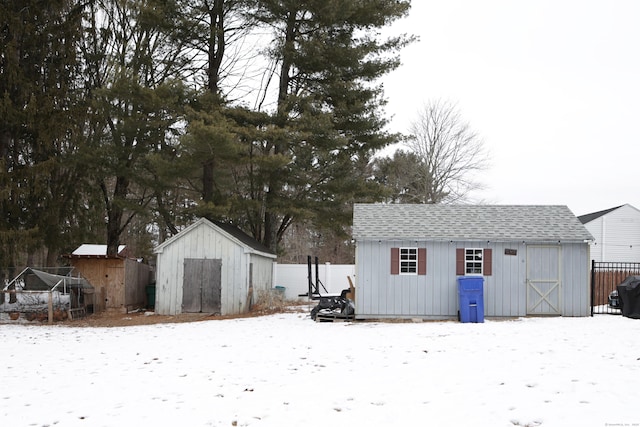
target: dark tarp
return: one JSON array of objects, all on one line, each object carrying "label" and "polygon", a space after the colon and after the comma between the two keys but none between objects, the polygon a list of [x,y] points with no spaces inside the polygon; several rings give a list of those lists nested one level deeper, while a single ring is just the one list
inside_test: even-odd
[{"label": "dark tarp", "polygon": [[78,289],[82,289],[86,292],[93,290],[93,286],[85,279],[80,277],[65,276],[49,273],[32,268],[26,268],[25,270],[5,287],[5,291],[14,282],[21,277],[24,279],[25,286],[23,290],[46,291],[56,290],[61,291],[72,288]]},{"label": "dark tarp", "polygon": [[636,319],[640,319],[640,276],[628,276],[617,288],[622,314],[623,316]]}]

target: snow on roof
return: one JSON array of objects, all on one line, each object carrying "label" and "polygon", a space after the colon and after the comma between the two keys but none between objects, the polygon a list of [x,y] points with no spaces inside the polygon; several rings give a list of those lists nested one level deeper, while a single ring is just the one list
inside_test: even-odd
[{"label": "snow on roof", "polygon": [[[83,244],[72,252],[72,256],[107,256],[107,245],[95,244]],[[118,248],[118,255],[122,254],[126,246],[121,244]]]}]

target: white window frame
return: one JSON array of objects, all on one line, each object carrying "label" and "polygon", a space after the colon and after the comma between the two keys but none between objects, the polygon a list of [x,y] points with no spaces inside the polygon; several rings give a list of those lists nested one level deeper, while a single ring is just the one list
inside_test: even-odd
[{"label": "white window frame", "polygon": [[481,248],[465,248],[464,253],[464,270],[466,276],[482,276],[484,272],[484,250]]},{"label": "white window frame", "polygon": [[418,247],[400,247],[399,250],[399,275],[418,275]]}]

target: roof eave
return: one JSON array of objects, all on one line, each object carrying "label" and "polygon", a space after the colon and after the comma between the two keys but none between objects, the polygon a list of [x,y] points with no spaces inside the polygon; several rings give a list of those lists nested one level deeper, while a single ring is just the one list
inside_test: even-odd
[{"label": "roof eave", "polygon": [[475,242],[498,243],[513,243],[513,242],[530,244],[535,243],[539,244],[560,243],[592,243],[595,239],[571,238],[562,238],[558,239],[548,238],[542,239],[520,238],[496,238],[461,237],[435,238],[413,237],[374,237],[376,236],[358,237],[353,236],[355,241],[378,241],[380,242],[385,241],[392,242],[399,241],[434,242],[440,243],[445,242]]},{"label": "roof eave", "polygon": [[203,217],[198,220],[180,232],[156,247],[153,252],[156,254],[161,254],[166,246],[178,239],[182,235],[202,224],[203,224],[217,231],[236,244],[242,247],[246,253],[251,253],[275,259],[277,259],[277,255],[260,251],[252,247],[231,234],[219,226]]},{"label": "roof eave", "polygon": [[277,259],[277,255],[275,254],[265,252],[254,249],[249,247],[245,247],[245,253],[258,255],[274,259]]}]

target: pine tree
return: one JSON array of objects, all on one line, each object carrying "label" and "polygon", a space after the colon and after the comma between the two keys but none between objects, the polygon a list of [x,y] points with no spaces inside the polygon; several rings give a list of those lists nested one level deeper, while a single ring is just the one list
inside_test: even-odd
[{"label": "pine tree", "polygon": [[131,2],[119,0],[104,0],[93,3],[86,25],[86,36],[83,50],[90,96],[90,116],[88,122],[88,141],[85,159],[91,167],[92,178],[100,192],[107,221],[106,228],[107,254],[116,255],[121,237],[135,216],[148,213],[148,208],[165,184],[157,179],[167,175],[154,169],[158,164],[158,158],[171,158],[177,144],[185,90],[178,77],[188,68],[189,58],[176,31],[181,14],[176,2],[159,0]]},{"label": "pine tree", "polygon": [[253,2],[254,18],[272,31],[273,37],[268,57],[278,64],[276,108],[270,114],[270,121],[258,139],[251,140],[249,150],[255,157],[246,182],[252,182],[252,191],[244,190],[251,211],[244,218],[255,237],[274,250],[290,224],[295,221],[310,220],[318,227],[350,223],[350,205],[354,200],[375,197],[375,186],[366,181],[367,166],[373,152],[396,140],[396,136],[385,132],[386,121],[382,109],[385,103],[382,90],[376,80],[398,66],[398,50],[413,40],[405,35],[382,40],[377,31],[408,13],[410,1],[380,0],[359,1],[343,0],[314,0],[296,1],[266,0]]},{"label": "pine tree", "polygon": [[182,142],[185,146],[186,162],[192,164],[196,173],[190,181],[196,184],[195,189],[201,196],[201,201],[194,213],[212,219],[222,219],[227,216],[231,194],[227,190],[232,179],[232,168],[239,160],[237,133],[241,132],[234,120],[234,116],[250,114],[245,108],[238,108],[242,113],[231,111],[236,108],[228,101],[228,97],[238,96],[234,92],[237,88],[236,70],[244,68],[248,53],[243,53],[236,46],[244,41],[251,26],[245,10],[246,0],[184,0],[180,6],[185,12],[180,31],[188,41],[188,44],[194,52],[194,65],[193,69],[194,81],[198,87],[196,91],[195,102],[190,103],[187,117],[188,125],[187,134]]},{"label": "pine tree", "polygon": [[81,195],[76,189],[82,179],[82,170],[75,166],[74,155],[81,140],[81,126],[77,120],[82,114],[82,105],[78,98],[79,78],[79,66],[77,54],[82,8],[77,2],[69,0],[39,1],[12,0],[0,3],[0,159],[1,205],[0,234],[1,238],[0,261],[1,266],[15,266],[26,261],[18,257],[32,252],[43,244],[47,249],[45,264],[53,265],[61,251],[68,249],[78,235],[74,225],[82,214],[74,209]]}]

